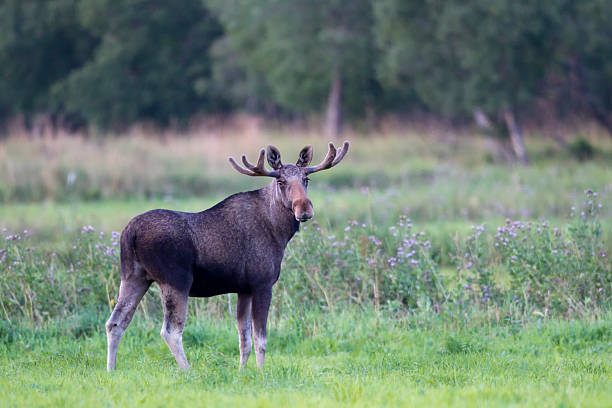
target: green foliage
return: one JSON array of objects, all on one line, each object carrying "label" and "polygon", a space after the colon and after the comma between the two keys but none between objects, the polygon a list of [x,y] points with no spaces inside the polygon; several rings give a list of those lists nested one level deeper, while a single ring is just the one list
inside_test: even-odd
[{"label": "green foliage", "polygon": [[[428,313],[439,313],[445,310],[457,312],[492,308],[526,314],[533,312],[546,316],[563,314],[580,316],[607,309],[612,295],[611,264],[602,239],[601,226],[596,216],[598,208],[596,193],[589,191],[583,214],[572,217],[565,233],[544,223],[535,225],[509,221],[497,230],[497,234],[484,240],[484,227],[474,227],[474,233],[467,237],[464,244],[458,244],[456,261],[457,275],[444,276],[432,253],[432,245],[425,233],[414,231],[411,220],[404,218],[385,230],[353,221],[341,233],[330,234],[315,223],[305,227],[292,241],[285,254],[282,277],[276,287],[272,313],[298,316],[311,309],[333,312],[348,305],[405,312],[417,310]],[[38,322],[84,310],[95,311],[106,305],[112,307],[118,288],[118,232],[109,237],[87,226],[82,228],[73,247],[61,253],[49,253],[30,244],[27,234],[3,234],[0,246],[0,264],[5,269],[0,278],[0,306],[5,320],[25,319]],[[196,304],[194,313],[199,315],[204,308],[211,307],[218,313],[223,310],[224,296]],[[507,273],[510,284],[504,284],[504,278],[494,274],[498,270]]]},{"label": "green foliage", "polygon": [[377,37],[381,46],[385,51],[381,60],[381,78],[386,85],[392,87],[400,86],[413,87],[419,96],[432,111],[440,111],[452,115],[469,115],[478,107],[488,114],[499,115],[503,110],[527,109],[533,104],[538,94],[538,90],[551,65],[550,56],[554,49],[562,28],[558,10],[564,1],[540,3],[519,3],[510,0],[432,1],[426,3],[386,0],[376,3]]},{"label": "green foliage", "polygon": [[208,50],[213,40],[221,34],[221,28],[198,0],[182,0],[171,4],[161,1],[124,0],[120,1],[95,0],[79,2],[79,12],[80,22],[86,30],[100,40],[92,58],[55,87],[58,103],[64,103],[67,112],[80,114],[91,123],[103,127],[151,119],[167,124],[171,119],[182,120],[198,111],[213,109],[219,105],[205,86],[211,76],[211,65]]},{"label": "green foliage", "polygon": [[504,267],[510,274],[512,287],[525,302],[531,302],[545,310],[552,309],[583,310],[588,309],[590,305],[606,301],[609,296],[609,289],[612,285],[612,272],[608,251],[601,240],[602,231],[598,218],[598,214],[601,204],[597,202],[597,193],[588,189],[584,206],[576,211],[575,207],[571,208],[570,221],[566,233],[557,227],[551,228],[547,222],[536,224],[507,221],[506,226],[498,228],[495,245],[501,255]]},{"label": "green foliage", "polygon": [[608,85],[612,77],[612,46],[609,40],[612,7],[607,0],[520,2],[510,0],[430,1],[377,0],[289,1],[267,0],[179,0],[171,4],[157,0],[5,0],[0,6],[0,119],[23,115],[28,124],[39,115],[49,116],[53,125],[73,127],[85,123],[106,129],[145,121],[166,125],[185,124],[193,114],[246,110],[285,118],[322,113],[335,80],[340,78],[344,113],[357,120],[371,114],[425,109],[436,115],[465,120],[477,109],[489,115],[495,133],[503,135],[503,112],[511,112],[518,118],[537,119],[541,108],[556,115],[586,114],[612,133],[612,94]]},{"label": "green foliage", "polygon": [[0,3],[0,119],[8,115],[23,114],[30,116],[37,113],[53,113],[62,112],[53,104],[52,87],[70,72],[81,67],[92,57],[93,48],[97,42],[97,38],[89,33],[79,22],[76,8],[78,0],[8,0]]},{"label": "green foliage", "polygon": [[96,234],[92,226],[87,226],[82,229],[77,241],[69,251],[48,253],[29,244],[29,232],[25,231],[21,234],[2,234],[2,241],[0,245],[0,263],[4,272],[0,282],[0,291],[2,295],[0,302],[0,312],[8,322],[17,317],[39,322],[45,321],[56,316],[68,316],[77,311],[96,311],[105,305],[112,305],[114,295],[118,289],[118,234],[114,233],[108,240],[103,233]]},{"label": "green foliage", "polygon": [[[319,111],[325,105],[332,81],[339,74],[342,78],[348,113],[363,113],[363,105],[372,104],[375,90],[374,77],[374,47],[370,29],[373,24],[371,6],[368,0],[348,1],[344,0],[324,1],[267,1],[235,0],[235,1],[209,1],[219,16],[226,34],[217,48],[220,66],[235,70],[245,81],[242,92],[236,88],[241,84],[233,84],[234,92],[244,98],[242,105],[248,104],[250,100],[263,98],[291,112],[306,113]],[[271,95],[263,94],[266,89],[270,89]],[[229,78],[218,69],[218,74]]]},{"label": "green foliage", "polygon": [[568,147],[573,156],[582,161],[592,159],[595,154],[595,149],[588,139],[583,136],[579,135],[579,136],[571,140]]}]

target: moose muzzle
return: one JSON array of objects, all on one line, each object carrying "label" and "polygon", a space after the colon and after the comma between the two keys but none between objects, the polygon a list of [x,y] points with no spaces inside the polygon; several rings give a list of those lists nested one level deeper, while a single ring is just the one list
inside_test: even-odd
[{"label": "moose muzzle", "polygon": [[310,220],[314,215],[313,207],[311,202],[308,198],[299,199],[294,201],[292,205],[292,209],[294,213],[296,220],[300,222],[304,222]]}]

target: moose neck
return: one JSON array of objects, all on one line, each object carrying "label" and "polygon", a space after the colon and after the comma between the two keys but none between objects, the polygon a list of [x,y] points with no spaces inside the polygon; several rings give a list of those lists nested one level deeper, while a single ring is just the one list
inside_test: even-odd
[{"label": "moose neck", "polygon": [[270,226],[270,230],[277,241],[285,246],[293,236],[299,229],[299,223],[296,219],[292,210],[284,206],[277,190],[275,179],[268,185],[260,190],[265,202],[265,222]]}]

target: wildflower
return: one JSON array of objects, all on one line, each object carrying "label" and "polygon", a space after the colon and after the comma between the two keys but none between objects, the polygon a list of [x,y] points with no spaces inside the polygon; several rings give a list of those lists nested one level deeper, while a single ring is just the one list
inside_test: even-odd
[{"label": "wildflower", "polygon": [[410,262],[410,263],[414,265],[419,264],[419,261],[415,259],[411,259]]},{"label": "wildflower", "polygon": [[466,268],[469,269],[471,269],[473,265],[473,264],[470,260],[467,265],[466,263]]},{"label": "wildflower", "polygon": [[351,228],[352,227],[348,226],[344,229],[345,232],[349,232]]},{"label": "wildflower", "polygon": [[552,254],[557,254],[558,252],[558,250],[557,249],[553,249],[552,252]]}]

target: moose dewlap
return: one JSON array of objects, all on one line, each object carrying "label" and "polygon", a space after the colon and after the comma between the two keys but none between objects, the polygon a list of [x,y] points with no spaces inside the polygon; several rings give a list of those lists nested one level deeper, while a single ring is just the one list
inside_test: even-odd
[{"label": "moose dewlap", "polygon": [[273,181],[262,189],[233,194],[210,209],[197,213],[190,213],[158,209],[134,217],[123,230],[120,241],[121,281],[117,303],[106,325],[108,345],[107,366],[108,371],[115,369],[117,349],[123,334],[130,322],[138,304],[152,283],[156,282],[160,286],[164,310],[164,318],[161,334],[181,369],[188,369],[189,365],[183,349],[182,336],[186,318],[188,297],[207,297],[228,293],[238,293],[237,316],[241,369],[246,365],[252,346],[251,333],[254,339],[257,367],[263,368],[266,346],[266,326],[273,286],[279,277],[281,263],[286,245],[299,229],[299,224],[312,218],[314,213],[311,201],[307,198],[308,175],[334,166],[340,162],[348,151],[349,144],[346,140],[338,151],[331,142],[327,155],[319,165],[309,167],[312,157],[312,145],[301,149],[296,165],[282,163],[279,150],[272,146],[267,147],[267,160],[272,170],[265,169],[263,148],[255,166],[242,155],[243,168],[230,158],[231,166],[244,175],[273,177]]}]

